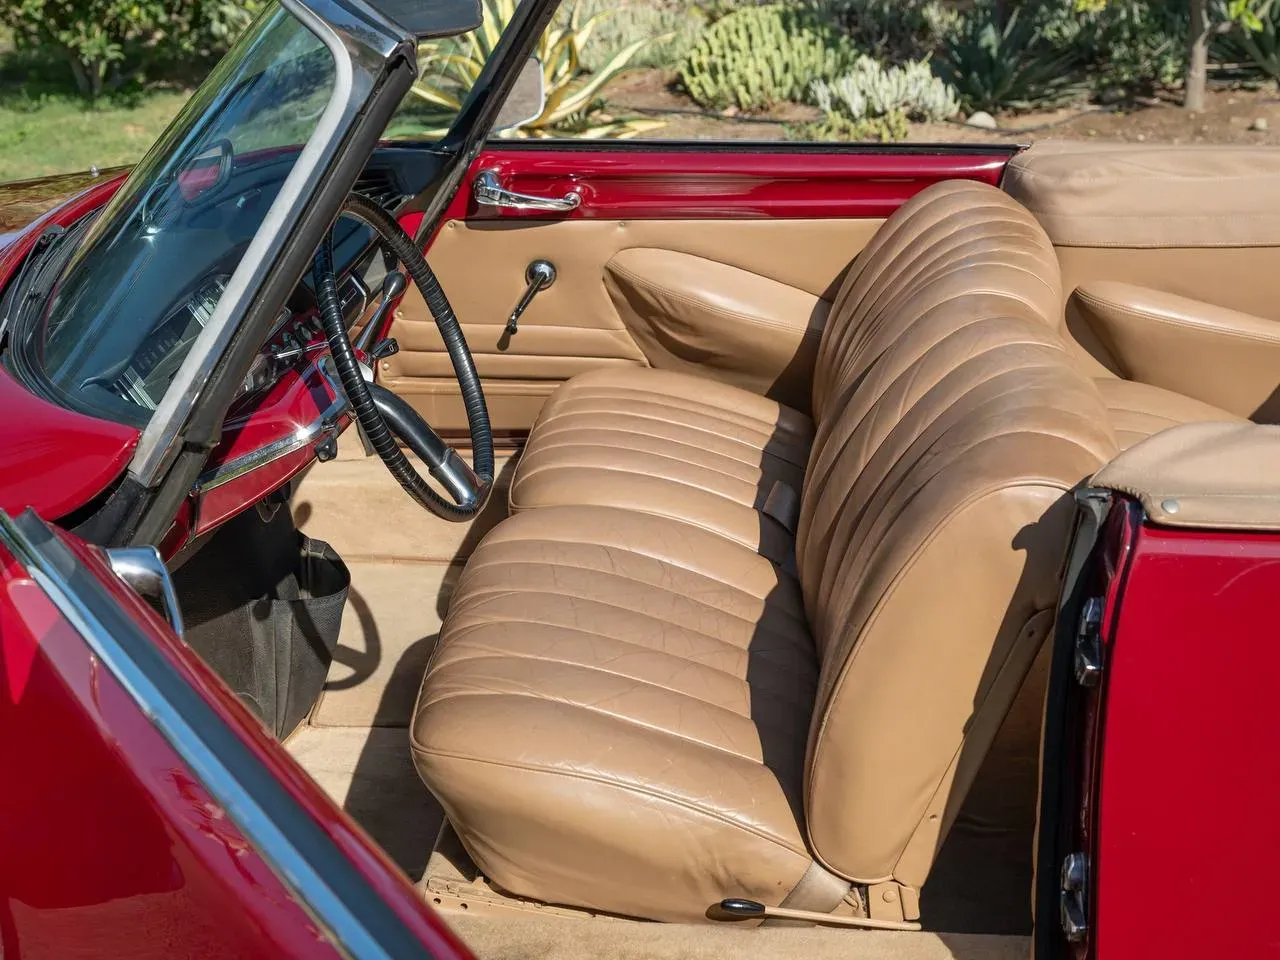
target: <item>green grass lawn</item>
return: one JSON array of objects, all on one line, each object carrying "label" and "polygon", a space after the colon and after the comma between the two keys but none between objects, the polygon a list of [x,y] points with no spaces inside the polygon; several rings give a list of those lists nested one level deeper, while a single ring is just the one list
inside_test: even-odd
[{"label": "green grass lawn", "polygon": [[112,92],[93,104],[76,94],[65,62],[27,50],[16,50],[10,36],[0,28],[0,183],[61,173],[84,171],[95,165],[101,168],[136,162],[186,101],[190,92],[176,87],[140,89],[135,85],[129,89]]},{"label": "green grass lawn", "polygon": [[126,97],[108,98],[91,105],[72,95],[45,93],[33,99],[20,89],[0,91],[0,182],[85,170],[95,164],[100,168],[135,162],[162,131],[188,97],[185,91],[149,91]]}]

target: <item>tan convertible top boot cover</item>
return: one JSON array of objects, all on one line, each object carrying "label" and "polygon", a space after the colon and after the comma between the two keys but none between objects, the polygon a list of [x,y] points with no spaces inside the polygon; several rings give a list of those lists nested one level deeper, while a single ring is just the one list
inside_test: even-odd
[{"label": "tan convertible top boot cover", "polygon": [[[837,298],[820,349],[814,388],[815,423],[760,397],[664,371],[621,371],[570,382],[537,426],[511,496],[518,512],[483,541],[464,571],[422,690],[412,732],[415,762],[481,869],[506,890],[538,899],[663,920],[698,920],[723,896],[830,910],[845,881],[895,880],[918,887],[1049,626],[1073,512],[1067,491],[1115,454],[1115,439],[1095,384],[1074,366],[1056,332],[1061,295],[1055,258],[1042,229],[1019,205],[993,188],[952,182],[925,190],[890,219],[858,262]],[[797,515],[784,523],[768,505],[774,487],[803,482]],[[573,486],[572,501],[539,502],[558,476]]]}]

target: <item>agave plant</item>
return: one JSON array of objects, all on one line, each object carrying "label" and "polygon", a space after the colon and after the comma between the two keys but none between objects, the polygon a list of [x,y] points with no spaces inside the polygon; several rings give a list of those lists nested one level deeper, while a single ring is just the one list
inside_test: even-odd
[{"label": "agave plant", "polygon": [[971,110],[1024,110],[1062,105],[1081,96],[1084,88],[1072,71],[1074,56],[1072,52],[1054,55],[1045,43],[1041,26],[1029,8],[1017,8],[1005,14],[1000,5],[990,0],[978,0],[963,17],[957,36],[950,46],[942,51],[936,63],[937,72],[956,92],[965,108]]},{"label": "agave plant", "polygon": [[[582,64],[582,51],[598,24],[614,11],[608,9],[584,18],[582,0],[572,6],[568,17],[547,27],[535,52],[544,72],[545,105],[540,115],[516,129],[503,132],[504,136],[531,137],[626,138],[664,126],[664,121],[632,117],[617,118],[608,114],[600,95],[604,87],[619,74],[645,46],[670,37],[643,38],[624,46],[596,71],[587,74]],[[483,26],[464,36],[425,43],[419,47],[420,80],[411,90],[434,109],[428,114],[426,136],[442,136],[474,85],[516,9],[517,0],[482,0],[484,9]]]}]

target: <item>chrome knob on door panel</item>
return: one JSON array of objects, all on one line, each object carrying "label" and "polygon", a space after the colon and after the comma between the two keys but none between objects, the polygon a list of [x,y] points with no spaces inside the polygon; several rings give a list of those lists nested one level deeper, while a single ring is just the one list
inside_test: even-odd
[{"label": "chrome knob on door panel", "polygon": [[512,311],[507,322],[505,332],[508,337],[518,334],[518,323],[519,319],[539,292],[551,286],[555,281],[557,274],[555,266],[549,261],[540,259],[531,262],[526,269],[525,277],[527,288]]},{"label": "chrome knob on door panel", "polygon": [[582,196],[576,191],[571,191],[561,198],[551,198],[514,192],[503,187],[495,170],[487,169],[477,174],[473,187],[473,194],[476,204],[504,209],[526,211],[570,212],[581,206]]}]

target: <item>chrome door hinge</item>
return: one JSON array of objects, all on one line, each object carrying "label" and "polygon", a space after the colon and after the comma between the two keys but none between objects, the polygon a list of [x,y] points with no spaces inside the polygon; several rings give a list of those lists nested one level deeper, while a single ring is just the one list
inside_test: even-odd
[{"label": "chrome door hinge", "polygon": [[1102,648],[1100,635],[1104,606],[1103,598],[1091,597],[1083,604],[1076,632],[1074,664],[1075,679],[1082,687],[1094,687],[1098,685],[1102,672]]},{"label": "chrome door hinge", "polygon": [[1060,920],[1066,939],[1070,942],[1078,942],[1084,940],[1088,933],[1087,909],[1088,901],[1089,861],[1085,854],[1077,852],[1066,856],[1062,863],[1060,879]]}]

